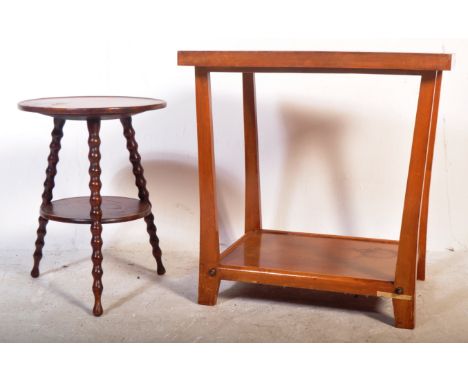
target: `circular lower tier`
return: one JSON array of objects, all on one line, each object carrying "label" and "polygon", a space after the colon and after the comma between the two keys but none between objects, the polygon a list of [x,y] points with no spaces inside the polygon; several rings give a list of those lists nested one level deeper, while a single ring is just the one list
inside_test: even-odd
[{"label": "circular lower tier", "polygon": [[[103,196],[101,206],[102,214],[102,223],[116,223],[130,221],[143,218],[151,213],[151,205],[147,202],[143,202],[137,199],[124,197],[108,196]],[[40,213],[43,218],[50,220],[68,223],[87,224],[91,223],[90,211],[91,209],[89,197],[74,197],[56,200],[50,204],[41,208]]]}]

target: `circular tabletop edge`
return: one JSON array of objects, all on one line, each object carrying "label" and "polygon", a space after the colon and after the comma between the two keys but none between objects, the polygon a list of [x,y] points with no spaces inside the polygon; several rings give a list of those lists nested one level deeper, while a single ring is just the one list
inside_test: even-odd
[{"label": "circular tabletop edge", "polygon": [[[18,109],[24,111],[31,112],[60,117],[75,116],[94,117],[116,115],[131,115],[141,113],[147,111],[165,108],[167,104],[165,100],[146,97],[118,96],[67,96],[63,97],[47,97],[23,100],[17,103]],[[77,102],[90,99],[89,106],[78,107],[68,106],[66,104],[62,107],[55,107],[51,105],[34,105],[35,102],[48,101],[52,102],[55,100],[76,100]],[[135,104],[131,104],[120,106],[112,106],[112,102],[107,106],[92,106],[92,99],[98,100],[102,102],[103,99],[113,99],[126,100],[130,101],[134,100]],[[152,102],[138,105],[138,99]]]}]

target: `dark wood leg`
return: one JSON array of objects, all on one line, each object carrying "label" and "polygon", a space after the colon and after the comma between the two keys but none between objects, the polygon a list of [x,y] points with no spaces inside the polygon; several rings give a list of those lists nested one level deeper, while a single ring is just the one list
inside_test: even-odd
[{"label": "dark wood leg", "polygon": [[[44,190],[42,196],[42,206],[50,204],[53,198],[53,189],[55,185],[55,177],[57,173],[57,166],[59,159],[59,153],[61,146],[61,140],[63,136],[63,127],[66,122],[62,119],[54,118],[54,127],[51,134],[52,136],[52,140],[50,144],[50,153],[48,157],[48,165],[46,171],[46,179],[44,183]],[[31,276],[35,278],[39,277],[39,265],[42,258],[42,250],[44,246],[44,240],[46,233],[46,228],[48,220],[42,217],[39,217],[39,226],[37,230],[37,238],[35,244],[35,251],[33,255],[34,263],[33,267],[31,271]]]},{"label": "dark wood leg", "polygon": [[89,185],[91,193],[90,200],[91,209],[90,213],[91,219],[91,229],[92,237],[91,241],[92,249],[92,257],[93,267],[92,271],[93,281],[93,286],[92,288],[95,299],[95,304],[93,310],[94,316],[101,316],[103,312],[101,301],[101,297],[103,289],[102,280],[103,271],[101,266],[103,258],[102,251],[103,242],[101,237],[102,233],[102,212],[101,208],[102,198],[100,194],[101,186],[101,182],[100,177],[101,173],[100,162],[101,157],[100,150],[100,139],[99,135],[100,127],[100,119],[87,120],[89,135],[89,154],[88,156],[90,163],[89,171],[90,179]]},{"label": "dark wood leg", "polygon": [[210,73],[203,69],[195,68],[196,86],[196,100],[197,122],[198,146],[200,212],[200,255],[199,280],[198,303],[205,305],[215,305],[217,300],[220,283],[219,273],[216,271],[219,263],[219,239],[217,218],[216,195],[216,178],[213,139],[211,105],[210,82]]},{"label": "dark wood leg", "polygon": [[[144,176],[144,170],[141,164],[141,157],[138,151],[138,145],[135,138],[135,132],[132,125],[131,117],[126,117],[121,119],[121,124],[122,122],[125,137],[127,141],[127,148],[129,152],[129,157],[131,164],[132,162],[133,173],[135,177],[135,183],[138,189],[138,193],[139,199],[148,203],[151,205],[149,198],[149,193],[146,186],[147,182]],[[150,243],[152,247],[153,255],[157,264],[157,273],[162,276],[166,272],[162,262],[162,252],[159,246],[159,239],[157,235],[157,230],[154,221],[154,217],[153,213],[151,213],[144,218],[147,225],[147,231],[150,237]]]},{"label": "dark wood leg", "polygon": [[157,274],[164,275],[166,271],[162,262],[162,252],[159,246],[159,239],[157,235],[157,230],[154,221],[154,216],[151,212],[151,214],[147,215],[144,219],[147,225],[147,231],[149,235],[150,239],[150,243],[152,247],[153,256],[157,263]]}]

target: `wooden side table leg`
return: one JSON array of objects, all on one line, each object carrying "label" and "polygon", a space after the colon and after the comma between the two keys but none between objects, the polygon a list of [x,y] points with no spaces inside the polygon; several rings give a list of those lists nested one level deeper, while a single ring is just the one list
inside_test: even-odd
[{"label": "wooden side table leg", "polygon": [[415,300],[407,301],[403,300],[393,299],[393,308],[395,320],[395,327],[405,329],[414,329],[415,325]]},{"label": "wooden side table leg", "polygon": [[100,139],[99,135],[100,127],[100,119],[87,120],[89,135],[89,153],[88,157],[90,162],[89,172],[90,178],[89,187],[91,192],[90,201],[91,209],[90,213],[91,219],[91,226],[92,240],[91,238],[93,270],[92,268],[93,284],[92,288],[95,299],[93,311],[94,316],[101,316],[103,312],[101,301],[101,297],[103,289],[102,280],[103,271],[101,266],[103,258],[102,251],[102,213],[101,207],[102,199],[100,192],[102,184],[100,178],[101,173],[100,162],[101,157],[100,150]]},{"label": "wooden side table leg", "polygon": [[[131,117],[126,117],[121,119],[121,124],[122,122],[125,137],[127,141],[127,148],[129,152],[129,157],[131,164],[132,162],[133,173],[135,177],[135,183],[138,189],[138,195],[141,200],[147,202],[151,205],[149,198],[149,193],[146,186],[147,182],[144,176],[144,170],[141,164],[141,157],[138,151],[138,145],[135,138],[135,132],[132,125]],[[166,272],[161,259],[162,252],[159,246],[159,239],[157,235],[157,230],[154,221],[154,216],[152,212],[144,218],[147,225],[147,231],[150,237],[150,243],[152,247],[152,252],[157,264],[157,273],[162,276]]]},{"label": "wooden side table leg", "polygon": [[210,82],[210,76],[209,72],[200,68],[195,68],[196,99],[198,148],[199,181],[200,199],[200,258],[198,303],[206,305],[215,305],[216,303],[220,284],[220,280],[217,268],[219,261],[219,238],[217,218],[216,195],[216,181],[211,105]]},{"label": "wooden side table leg", "polygon": [[262,229],[261,214],[261,205],[260,182],[258,144],[258,140],[255,91],[255,82],[254,73],[243,73],[243,101],[244,123],[245,159],[245,233]]},{"label": "wooden side table leg", "polygon": [[425,172],[424,181],[422,208],[420,222],[418,250],[417,279],[420,280],[425,280],[426,274],[426,259],[428,212],[430,191],[430,187],[432,171],[432,166],[434,151],[438,113],[442,75],[442,71],[437,72],[434,98],[431,119],[431,124],[428,148]]},{"label": "wooden side table leg", "polygon": [[[59,152],[61,148],[61,140],[63,136],[63,127],[66,121],[62,119],[54,118],[54,127],[51,134],[52,136],[52,140],[50,144],[50,152],[48,158],[48,165],[46,171],[46,179],[44,183],[44,190],[42,196],[42,206],[50,204],[53,198],[53,189],[55,185],[55,177],[57,173],[57,166],[59,159]],[[34,263],[33,267],[31,271],[31,276],[36,279],[40,274],[39,269],[39,265],[42,258],[42,252],[44,245],[44,240],[46,233],[46,227],[49,221],[43,217],[39,217],[39,226],[37,230],[37,238],[35,242],[35,250],[33,255]]]},{"label": "wooden side table leg", "polygon": [[395,282],[395,293],[412,296],[412,300],[393,299],[395,319],[395,325],[400,328],[413,329],[415,324],[415,308],[416,266],[418,246],[418,235],[420,228],[420,222],[424,177],[428,155],[428,149],[430,142],[431,115],[433,109],[436,84],[436,72],[426,72],[422,74],[416,119],[413,138],[405,198],[396,269]]}]

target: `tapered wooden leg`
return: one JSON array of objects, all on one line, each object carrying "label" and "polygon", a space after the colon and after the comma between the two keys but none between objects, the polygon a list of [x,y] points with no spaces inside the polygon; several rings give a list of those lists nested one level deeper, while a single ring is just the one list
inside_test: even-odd
[{"label": "tapered wooden leg", "polygon": [[442,72],[438,71],[436,79],[434,96],[431,120],[431,124],[427,154],[422,201],[421,210],[420,226],[418,240],[418,253],[417,276],[417,280],[425,280],[426,274],[426,260],[427,238],[428,213],[429,205],[430,188],[432,171],[432,167],[434,152],[434,146],[436,134],[441,83],[442,77]]},{"label": "tapered wooden leg", "polygon": [[415,325],[415,301],[414,299],[410,301],[404,300],[393,299],[393,305],[395,321],[395,325],[397,328],[410,329],[414,329]]},{"label": "tapered wooden leg", "polygon": [[[50,204],[53,198],[53,189],[55,185],[55,178],[57,171],[57,166],[59,159],[59,153],[61,146],[61,140],[63,136],[63,127],[66,120],[55,118],[54,121],[54,127],[51,134],[52,136],[52,140],[50,144],[50,152],[48,158],[48,165],[46,171],[46,179],[44,183],[44,190],[42,196],[42,206]],[[39,269],[39,265],[42,258],[42,252],[44,245],[44,240],[46,233],[46,228],[48,220],[42,217],[39,217],[39,226],[37,230],[37,238],[35,244],[35,250],[33,255],[34,263],[31,273],[32,277],[37,278],[40,274]]]},{"label": "tapered wooden leg", "polygon": [[243,101],[244,123],[245,159],[245,233],[262,229],[261,208],[260,181],[259,165],[258,142],[255,90],[255,80],[254,73],[243,73]]},{"label": "tapered wooden leg", "polygon": [[[219,291],[220,283],[220,278],[213,271],[209,270],[203,273],[201,268],[200,267],[199,284],[198,303],[202,305],[206,305],[211,306],[216,305]],[[205,271],[204,267],[203,271]]]},{"label": "tapered wooden leg", "polygon": [[90,163],[89,171],[90,179],[89,185],[91,193],[90,200],[91,209],[90,213],[91,219],[91,228],[92,240],[91,238],[93,270],[92,268],[93,284],[92,288],[95,299],[93,311],[94,316],[101,316],[103,312],[101,301],[101,297],[103,289],[102,280],[103,271],[101,266],[103,258],[102,251],[102,213],[101,207],[102,199],[100,192],[101,188],[101,182],[100,177],[101,173],[100,162],[101,157],[100,150],[100,136],[99,138],[100,123],[99,119],[87,120],[89,135],[89,154],[88,156]]},{"label": "tapered wooden leg", "polygon": [[[126,117],[121,119],[121,124],[122,122],[125,137],[127,141],[127,148],[129,152],[129,157],[131,164],[132,162],[133,173],[135,177],[135,183],[138,189],[139,199],[148,203],[151,205],[149,198],[149,193],[146,186],[147,182],[144,176],[144,170],[141,164],[141,157],[138,151],[138,145],[135,138],[135,132],[132,125],[131,117]],[[159,246],[159,239],[157,235],[157,230],[154,221],[154,217],[153,213],[151,213],[144,218],[147,225],[147,231],[149,235],[153,253],[155,259],[157,264],[157,273],[161,275],[165,274],[165,269],[162,262],[161,255],[162,257],[162,252]]]},{"label": "tapered wooden leg", "polygon": [[420,221],[424,179],[426,167],[428,149],[430,141],[431,120],[436,83],[436,72],[427,72],[422,74],[418,103],[407,183],[397,259],[395,277],[395,293],[410,296],[413,300],[393,300],[396,323],[397,327],[414,328],[414,309],[416,294],[416,274],[418,251],[418,239],[420,228]]},{"label": "tapered wooden leg", "polygon": [[219,262],[219,238],[217,218],[216,199],[216,181],[212,123],[210,83],[210,74],[206,70],[196,67],[195,72],[198,149],[200,212],[200,252],[199,285],[198,300],[199,304],[210,305],[216,304],[219,289],[220,281],[217,269]]}]

